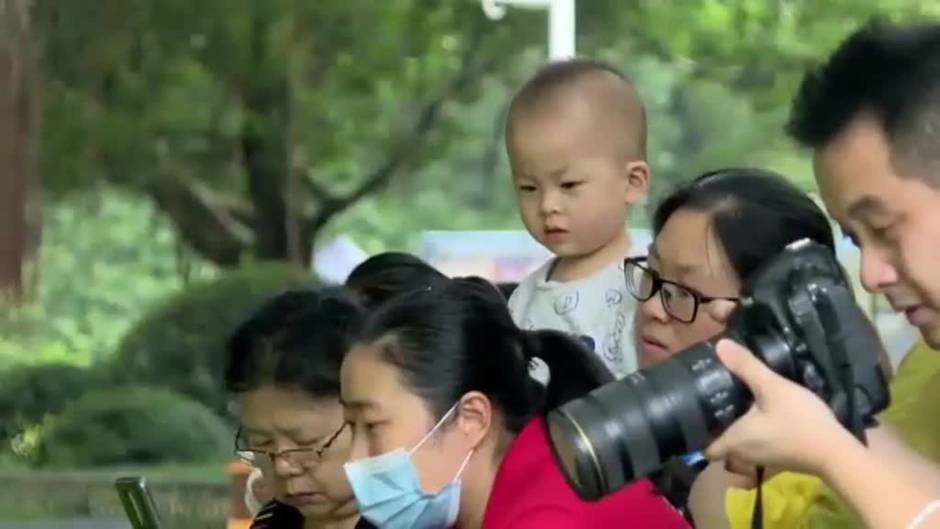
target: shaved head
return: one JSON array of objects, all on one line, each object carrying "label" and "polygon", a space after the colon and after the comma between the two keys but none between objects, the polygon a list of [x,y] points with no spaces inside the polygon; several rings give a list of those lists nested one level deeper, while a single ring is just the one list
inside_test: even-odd
[{"label": "shaved head", "polygon": [[511,136],[515,128],[522,122],[577,118],[590,124],[586,141],[613,154],[629,160],[646,159],[646,115],[644,106],[634,85],[626,76],[611,66],[595,61],[576,59],[549,64],[537,72],[512,99],[507,119],[507,139]]}]

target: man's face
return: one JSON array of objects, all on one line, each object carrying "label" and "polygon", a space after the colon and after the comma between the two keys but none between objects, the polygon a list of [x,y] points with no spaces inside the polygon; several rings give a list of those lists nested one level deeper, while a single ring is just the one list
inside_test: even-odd
[{"label": "man's face", "polygon": [[940,180],[940,175],[899,175],[892,164],[890,146],[878,120],[867,114],[860,114],[835,140],[816,152],[814,160],[816,178],[824,201],[831,216],[835,218],[861,251],[861,279],[864,287],[872,293],[883,293],[896,311],[904,313],[910,323],[919,329],[926,342],[934,348],[940,348],[940,189],[929,186],[926,179]]}]

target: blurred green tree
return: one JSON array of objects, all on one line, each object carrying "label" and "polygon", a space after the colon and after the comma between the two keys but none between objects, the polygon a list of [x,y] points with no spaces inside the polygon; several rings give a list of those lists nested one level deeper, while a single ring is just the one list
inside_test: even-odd
[{"label": "blurred green tree", "polygon": [[39,365],[49,363],[62,363],[86,367],[98,361],[109,358],[115,346],[136,321],[146,313],[151,305],[185,286],[188,281],[213,276],[213,268],[178,242],[173,226],[145,198],[131,193],[92,188],[55,201],[49,200],[45,209],[43,239],[35,269],[41,278],[33,300],[20,307],[0,305],[0,372],[17,364]]},{"label": "blurred green tree", "polygon": [[393,177],[417,162],[430,142],[447,139],[436,132],[444,103],[467,93],[481,73],[496,67],[508,48],[500,45],[523,33],[524,27],[489,26],[477,4],[466,2],[344,0],[340,2],[288,0],[105,0],[92,4],[79,0],[42,2],[39,19],[44,28],[47,106],[42,166],[49,187],[60,192],[103,180],[146,194],[171,218],[182,239],[215,264],[234,266],[244,258],[307,261],[315,235],[331,220],[364,197],[379,192]]},{"label": "blurred green tree", "polygon": [[[485,20],[477,0],[376,2],[371,0],[103,0],[92,4],[79,0],[40,0],[37,19],[44,32],[45,118],[41,164],[47,188],[56,194],[103,180],[147,195],[171,218],[182,241],[213,262],[230,267],[247,258],[306,261],[318,235],[349,230],[370,248],[410,245],[418,228],[500,228],[517,226],[501,139],[502,113],[509,95],[544,60],[545,14],[515,10],[500,23]],[[677,0],[594,0],[578,2],[578,52],[610,60],[635,76],[651,111],[650,142],[656,192],[715,165],[757,163],[786,172],[806,187],[812,187],[809,167],[780,132],[788,101],[803,70],[857,26],[875,14],[910,20],[940,14],[940,3],[911,0]]]}]

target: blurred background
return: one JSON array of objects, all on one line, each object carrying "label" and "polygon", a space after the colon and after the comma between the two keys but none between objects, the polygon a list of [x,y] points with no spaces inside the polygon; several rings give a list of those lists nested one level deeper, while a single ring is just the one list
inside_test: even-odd
[{"label": "blurred background", "polygon": [[[512,92],[547,59],[546,12],[514,9],[501,20],[488,19],[477,0],[0,0],[0,453],[0,527],[124,527],[110,481],[118,474],[147,473],[175,527],[222,527],[230,513],[231,414],[220,382],[223,337],[259,300],[287,286],[341,281],[350,268],[372,253],[392,249],[416,252],[451,273],[477,273],[499,281],[516,281],[546,255],[522,230],[514,206],[502,136],[504,112]],[[576,7],[577,55],[606,60],[634,77],[648,108],[654,197],[705,170],[727,165],[757,164],[783,173],[808,192],[815,191],[809,161],[783,134],[789,101],[803,72],[854,28],[876,15],[905,21],[940,15],[940,3],[930,0],[579,0]],[[869,298],[862,298],[897,351],[907,347],[913,335]],[[636,209],[632,224],[642,238],[649,211]],[[853,269],[853,250],[844,244],[846,266]]]}]

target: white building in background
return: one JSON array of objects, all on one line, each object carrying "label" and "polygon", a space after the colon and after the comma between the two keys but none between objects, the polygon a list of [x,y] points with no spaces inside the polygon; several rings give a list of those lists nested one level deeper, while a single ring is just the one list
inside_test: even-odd
[{"label": "white building in background", "polygon": [[311,266],[316,276],[326,282],[338,284],[343,283],[354,268],[370,256],[363,250],[347,235],[341,235],[314,251],[311,261]]},{"label": "white building in background", "polygon": [[858,249],[845,238],[837,238],[837,254],[841,263],[845,268],[851,280],[857,301],[874,322],[884,343],[893,365],[896,368],[907,352],[919,339],[918,331],[908,323],[903,314],[894,313],[889,306],[883,296],[874,296],[865,291],[861,284],[860,277],[860,254]]},{"label": "white building in background", "polygon": [[[420,256],[446,274],[452,276],[476,275],[494,282],[518,282],[550,258],[551,254],[525,231],[520,230],[510,231],[426,231],[422,233],[420,241]],[[643,253],[651,241],[651,234],[649,230],[630,229],[634,247]]]}]

